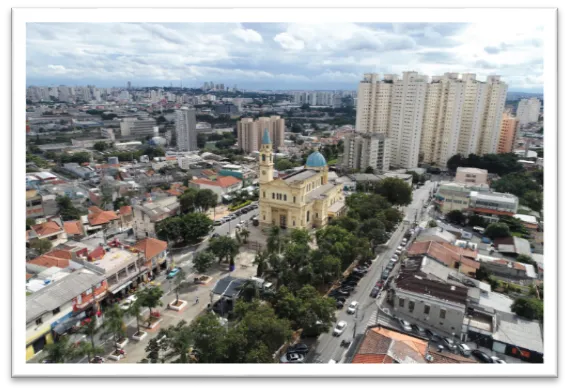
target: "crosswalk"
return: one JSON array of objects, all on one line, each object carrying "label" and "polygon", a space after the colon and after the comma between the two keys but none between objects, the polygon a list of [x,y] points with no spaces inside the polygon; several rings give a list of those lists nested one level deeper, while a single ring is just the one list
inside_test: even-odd
[{"label": "crosswalk", "polygon": [[366,329],[371,326],[376,325],[378,321],[378,310],[374,310],[371,315],[366,324]]}]

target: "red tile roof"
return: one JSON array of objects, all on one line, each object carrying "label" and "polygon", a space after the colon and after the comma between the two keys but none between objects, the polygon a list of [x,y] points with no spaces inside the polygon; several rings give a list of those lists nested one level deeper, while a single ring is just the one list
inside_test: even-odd
[{"label": "red tile roof", "polygon": [[99,259],[103,258],[106,253],[102,246],[98,246],[100,247],[95,248],[92,252],[87,255],[89,261],[99,260]]},{"label": "red tile roof", "polygon": [[63,230],[62,229],[57,222],[51,221],[47,222],[45,222],[41,224],[35,225],[31,227],[33,231],[37,234],[38,237],[41,237],[51,235],[59,232]]},{"label": "red tile roof", "polygon": [[477,251],[473,251],[470,249],[461,248],[447,243],[434,241],[422,241],[413,243],[407,252],[409,256],[413,256],[426,255],[446,265],[451,268],[455,268],[456,262],[460,262],[477,270],[480,266],[479,262],[472,260],[477,257]]},{"label": "red tile roof", "polygon": [[191,183],[222,187],[222,188],[226,188],[233,185],[241,182],[241,180],[231,176],[227,176],[223,177],[218,177],[215,181],[204,179],[202,179],[192,180]]},{"label": "red tile roof", "polygon": [[504,215],[511,216],[515,215],[514,213],[505,211],[499,211],[491,209],[481,208],[470,208],[467,210],[474,212],[486,214],[500,215]]},{"label": "red tile roof", "polygon": [[351,363],[363,363],[374,364],[393,363],[393,362],[392,358],[385,354],[356,354],[353,359]]},{"label": "red tile roof", "polygon": [[26,280],[31,279],[29,278],[33,277],[33,274],[26,273]]},{"label": "red tile roof", "polygon": [[50,267],[54,267],[65,268],[69,267],[69,259],[60,258],[46,255],[42,255],[32,260],[28,261],[28,263],[49,268]]},{"label": "red tile roof", "polygon": [[66,259],[70,260],[72,257],[72,255],[70,251],[62,249],[55,249],[50,251],[45,254],[47,256],[55,257],[59,258]]},{"label": "red tile roof", "polygon": [[73,220],[75,221],[70,221],[64,222],[64,226],[65,232],[69,235],[81,235],[83,234],[83,230],[81,222],[77,220]]},{"label": "red tile roof", "polygon": [[134,248],[144,253],[147,261],[151,259],[162,252],[167,249],[167,242],[163,241],[153,238],[145,238],[134,245]]},{"label": "red tile roof", "polygon": [[428,345],[427,341],[406,334],[382,327],[376,327],[368,330],[368,331],[351,363],[375,363],[379,364],[388,363],[398,363],[407,359],[420,363],[425,363],[424,356],[427,351]]},{"label": "red tile roof", "polygon": [[517,270],[521,270],[525,271],[526,269],[526,268],[523,264],[515,262],[513,264],[513,268]]},{"label": "red tile roof", "polygon": [[122,206],[121,208],[120,206],[119,213],[121,215],[128,215],[132,214],[132,207],[130,206]]},{"label": "red tile roof", "polygon": [[90,225],[98,225],[105,224],[111,221],[115,220],[119,218],[114,211],[105,211],[95,206],[89,208],[90,212],[91,212],[88,216],[88,218]]},{"label": "red tile roof", "polygon": [[449,352],[445,352],[429,351],[429,353],[433,360],[429,363],[442,363],[446,364],[463,363],[477,363],[475,360],[455,354]]}]

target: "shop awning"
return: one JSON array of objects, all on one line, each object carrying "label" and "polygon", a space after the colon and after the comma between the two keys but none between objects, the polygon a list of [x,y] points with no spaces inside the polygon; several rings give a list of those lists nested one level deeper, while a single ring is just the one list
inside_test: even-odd
[{"label": "shop awning", "polygon": [[111,291],[112,294],[116,294],[116,293],[130,285],[132,282],[133,281],[129,281]]}]

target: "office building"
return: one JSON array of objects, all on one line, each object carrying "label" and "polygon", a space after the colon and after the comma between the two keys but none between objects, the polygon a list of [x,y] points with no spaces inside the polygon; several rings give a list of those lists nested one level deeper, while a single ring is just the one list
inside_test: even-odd
[{"label": "office building", "polygon": [[369,167],[382,172],[388,171],[390,162],[390,147],[389,140],[385,133],[357,134],[347,135],[344,140],[344,152],[342,166],[346,168],[360,170],[365,170]]},{"label": "office building", "polygon": [[197,140],[196,119],[195,108],[182,107],[181,109],[176,111],[176,133],[178,150],[183,151],[194,151],[198,150]]},{"label": "office building", "polygon": [[256,151],[259,151],[262,141],[262,135],[265,129],[267,129],[275,148],[284,147],[284,143],[285,121],[279,116],[272,116],[270,117],[260,117],[256,120],[245,118],[238,122],[238,146],[246,152],[248,153]]},{"label": "office building", "polygon": [[385,75],[384,80],[379,80],[378,74],[371,74],[364,74],[363,80],[359,83],[358,87],[356,119],[356,131],[363,133],[387,133],[389,125],[393,83],[394,75]]},{"label": "office building", "polygon": [[154,127],[156,126],[156,122],[154,119],[144,120],[139,119],[136,117],[127,117],[120,120],[121,137],[140,138],[144,138],[147,136],[154,136]]},{"label": "office building", "polygon": [[529,99],[521,99],[518,104],[516,115],[520,126],[526,126],[527,124],[534,123],[538,121],[541,107],[541,102],[538,98],[534,97]]},{"label": "office building", "polygon": [[518,125],[518,119],[510,114],[509,112],[504,112],[502,118],[500,136],[497,153],[509,153],[513,151],[514,143],[516,139],[516,133]]},{"label": "office building", "polygon": [[484,169],[475,168],[469,167],[458,167],[456,171],[455,182],[467,184],[488,184],[488,171]]}]

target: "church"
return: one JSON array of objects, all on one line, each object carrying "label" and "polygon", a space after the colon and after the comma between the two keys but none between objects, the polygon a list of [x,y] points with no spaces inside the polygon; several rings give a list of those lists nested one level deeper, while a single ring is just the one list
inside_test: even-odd
[{"label": "church", "polygon": [[273,146],[267,129],[265,129],[259,154],[259,182],[260,186],[259,199],[259,221],[262,228],[275,225],[284,229],[289,228],[303,228],[308,229],[324,227],[333,218],[342,214],[346,210],[342,185],[328,181],[328,168],[325,158],[321,153],[316,151],[310,154],[303,169],[282,178],[274,178]]}]

